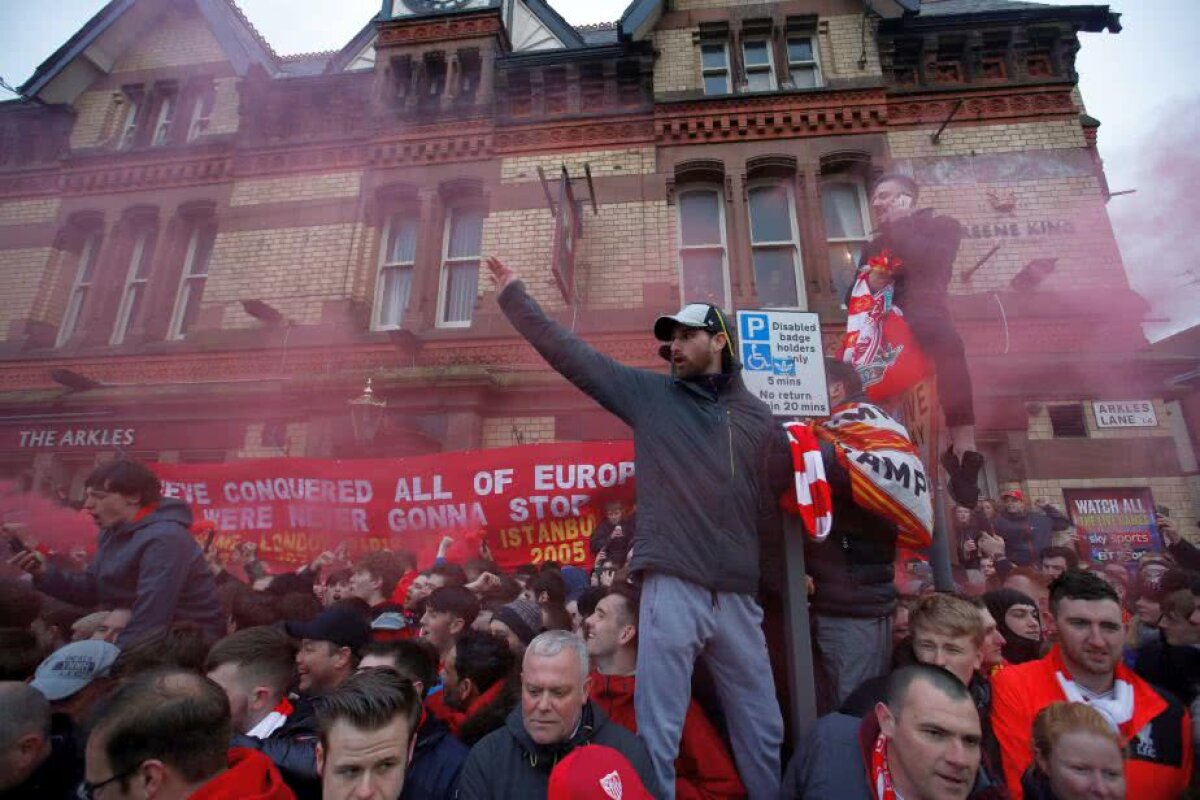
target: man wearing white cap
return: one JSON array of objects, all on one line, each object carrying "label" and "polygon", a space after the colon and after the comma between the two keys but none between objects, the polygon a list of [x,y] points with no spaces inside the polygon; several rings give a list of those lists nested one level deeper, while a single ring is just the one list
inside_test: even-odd
[{"label": "man wearing white cap", "polygon": [[754,597],[759,585],[759,530],[775,516],[775,500],[789,483],[790,463],[786,443],[768,408],[743,385],[728,320],[716,306],[689,303],[675,315],[659,317],[653,331],[671,368],[670,375],[624,366],[591,347],[547,317],[511,270],[492,257],[487,264],[499,287],[498,305],[519,333],[562,375],[630,426],[634,431],[639,535],[629,567],[642,583],[636,715],[664,797],[674,798],[675,766],[696,658],[703,655],[719,692],[738,769],[750,797],[776,797],[780,786],[779,754],[783,725],[762,628],[762,612]]}]

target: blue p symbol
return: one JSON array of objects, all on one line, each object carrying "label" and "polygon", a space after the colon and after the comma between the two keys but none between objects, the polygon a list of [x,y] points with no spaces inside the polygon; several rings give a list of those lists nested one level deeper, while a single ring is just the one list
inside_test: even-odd
[{"label": "blue p symbol", "polygon": [[744,314],[741,318],[741,336],[743,341],[769,341],[768,317],[763,314]]}]

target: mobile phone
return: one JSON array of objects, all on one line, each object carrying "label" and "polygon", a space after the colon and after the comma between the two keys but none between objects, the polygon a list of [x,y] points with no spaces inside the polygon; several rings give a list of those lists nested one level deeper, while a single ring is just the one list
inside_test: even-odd
[{"label": "mobile phone", "polygon": [[1155,510],[1156,514],[1160,516],[1170,518],[1171,514],[1170,509],[1163,505],[1156,505]]}]

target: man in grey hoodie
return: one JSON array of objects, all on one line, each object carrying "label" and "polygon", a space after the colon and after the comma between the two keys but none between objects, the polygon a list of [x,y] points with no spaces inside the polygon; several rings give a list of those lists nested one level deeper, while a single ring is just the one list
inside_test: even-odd
[{"label": "man in grey hoodie", "polygon": [[97,467],[85,480],[85,508],[101,530],[96,555],[83,573],[69,573],[47,564],[39,555],[27,550],[13,557],[10,562],[33,574],[35,586],[46,594],[81,607],[132,608],[131,620],[115,642],[121,648],[181,620],[199,625],[214,641],[226,634],[226,626],[215,591],[215,585],[200,548],[189,532],[193,517],[188,506],[178,499],[162,497],[159,480],[144,464],[119,459]]},{"label": "man in grey hoodie", "polygon": [[779,790],[783,725],[762,628],[762,611],[754,596],[759,587],[759,538],[778,517],[777,499],[791,478],[787,441],[767,406],[751,394],[743,384],[728,321],[716,306],[695,303],[657,320],[653,330],[672,369],[669,375],[624,366],[600,353],[548,318],[509,268],[492,258],[487,263],[498,284],[500,307],[514,327],[554,369],[633,428],[637,482],[638,538],[629,566],[642,585],[635,713],[664,798],[673,799],[677,756],[696,658],[703,657],[718,689],[738,769],[750,797],[775,797]]}]

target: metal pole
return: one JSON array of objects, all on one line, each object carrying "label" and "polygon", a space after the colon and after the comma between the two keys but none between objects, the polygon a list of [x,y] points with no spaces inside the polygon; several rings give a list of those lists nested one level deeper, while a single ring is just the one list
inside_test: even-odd
[{"label": "metal pole", "polygon": [[815,671],[811,643],[803,547],[805,533],[800,518],[791,514],[782,514],[783,524],[785,570],[785,638],[788,669],[789,693],[791,701],[790,714],[793,744],[801,743],[817,720]]},{"label": "metal pole", "polygon": [[[939,485],[934,506],[934,523],[933,540],[928,552],[933,575],[935,588],[939,591],[953,592],[954,588],[949,547],[949,527],[947,509],[948,489]],[[934,469],[940,480],[940,468],[935,465]]]}]

